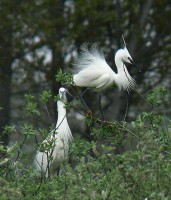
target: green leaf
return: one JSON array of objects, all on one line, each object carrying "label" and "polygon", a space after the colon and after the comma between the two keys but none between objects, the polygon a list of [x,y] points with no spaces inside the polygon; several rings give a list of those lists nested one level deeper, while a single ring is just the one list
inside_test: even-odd
[{"label": "green leaf", "polygon": [[30,137],[36,135],[37,131],[33,128],[33,125],[26,123],[25,123],[23,127],[23,134],[27,136],[28,137]]},{"label": "green leaf", "polygon": [[6,125],[4,128],[3,133],[5,134],[9,134],[15,132],[16,130],[14,125]]},{"label": "green leaf", "polygon": [[28,102],[26,105],[26,111],[28,111],[28,113],[38,115],[36,116],[40,116],[40,113],[37,108],[37,103],[35,102]]},{"label": "green leaf", "polygon": [[49,100],[52,96],[52,94],[50,90],[44,90],[40,96],[40,100],[44,103],[48,102]]},{"label": "green leaf", "polygon": [[68,73],[63,73],[61,69],[60,69],[57,74],[56,76],[56,80],[57,82],[61,82],[62,85],[66,84],[68,86],[72,84],[73,84],[73,78],[72,74]]}]

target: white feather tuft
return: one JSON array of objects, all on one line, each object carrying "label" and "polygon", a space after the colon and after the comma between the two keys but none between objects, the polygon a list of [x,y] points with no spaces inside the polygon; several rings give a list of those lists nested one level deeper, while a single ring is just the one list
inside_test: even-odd
[{"label": "white feather tuft", "polygon": [[99,44],[97,43],[95,43],[89,47],[89,43],[83,43],[80,48],[81,51],[79,56],[74,60],[76,61],[72,64],[75,66],[75,73],[79,72],[79,71],[84,69],[88,67],[93,63],[95,63],[100,60],[100,61],[104,62],[105,61],[106,63],[104,56],[103,49],[101,48],[99,48]]}]

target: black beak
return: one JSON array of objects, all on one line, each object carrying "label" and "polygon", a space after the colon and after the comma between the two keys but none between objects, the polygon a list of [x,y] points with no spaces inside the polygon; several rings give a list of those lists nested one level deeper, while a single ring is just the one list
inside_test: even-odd
[{"label": "black beak", "polygon": [[141,72],[140,68],[136,65],[134,61],[129,57],[128,58],[132,65],[136,67],[139,72]]}]

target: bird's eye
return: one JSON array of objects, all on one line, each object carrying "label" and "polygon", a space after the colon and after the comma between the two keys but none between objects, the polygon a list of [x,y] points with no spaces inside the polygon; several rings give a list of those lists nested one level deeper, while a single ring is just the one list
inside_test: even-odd
[{"label": "bird's eye", "polygon": [[130,62],[132,62],[132,59],[129,57],[127,57]]}]

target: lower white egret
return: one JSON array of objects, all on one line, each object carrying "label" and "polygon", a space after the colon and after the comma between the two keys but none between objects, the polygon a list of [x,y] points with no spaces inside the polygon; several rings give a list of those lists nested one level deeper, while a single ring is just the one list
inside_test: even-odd
[{"label": "lower white egret", "polygon": [[57,174],[61,163],[65,161],[67,159],[68,155],[69,146],[70,144],[73,140],[72,134],[67,121],[65,104],[66,104],[67,99],[66,98],[66,89],[64,88],[60,88],[59,91],[60,100],[58,100],[57,104],[58,114],[58,118],[55,130],[51,132],[51,133],[48,138],[44,140],[40,146],[42,150],[43,151],[39,150],[35,157],[34,163],[36,167],[39,171],[44,173],[46,177],[55,176],[53,175]]},{"label": "lower white egret", "polygon": [[73,77],[73,82],[74,82],[76,86],[90,88],[98,92],[104,91],[105,90],[114,84],[116,84],[117,85],[119,89],[127,90],[129,92],[130,90],[134,90],[136,88],[136,84],[135,80],[131,77],[125,65],[125,62],[130,63],[136,66],[131,56],[126,47],[126,43],[124,48],[117,51],[115,55],[115,62],[117,69],[117,73],[114,72],[107,63],[104,56],[102,49],[100,49],[96,43],[92,45],[90,49],[89,49],[87,44],[83,44],[81,47],[81,53],[76,59],[74,63],[75,67],[76,67],[74,76]]}]

